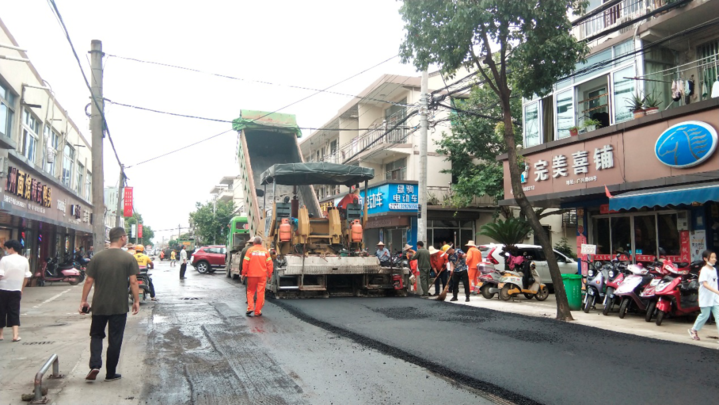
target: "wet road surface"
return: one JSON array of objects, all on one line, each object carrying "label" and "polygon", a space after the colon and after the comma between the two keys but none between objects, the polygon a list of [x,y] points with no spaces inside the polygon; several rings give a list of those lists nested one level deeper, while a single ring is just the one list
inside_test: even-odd
[{"label": "wet road surface", "polygon": [[[512,403],[494,395],[458,384],[454,380],[347,337],[305,322],[271,301],[266,305],[262,318],[245,318],[245,289],[240,283],[226,278],[221,270],[211,275],[201,275],[188,265],[187,280],[178,280],[179,267],[170,268],[168,262],[162,262],[152,274],[160,302],[142,307],[153,310],[149,321],[145,379],[140,403],[205,404],[406,404],[438,403],[469,404]],[[316,305],[332,306],[335,300],[316,300]],[[420,302],[417,300],[390,301],[395,302]],[[405,344],[415,344],[409,338]]]}]

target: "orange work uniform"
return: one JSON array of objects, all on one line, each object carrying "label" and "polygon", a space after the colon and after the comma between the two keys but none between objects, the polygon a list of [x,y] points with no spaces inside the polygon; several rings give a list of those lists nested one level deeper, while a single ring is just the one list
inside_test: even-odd
[{"label": "orange work uniform", "polygon": [[473,291],[477,282],[478,272],[477,268],[477,264],[482,261],[482,256],[480,251],[475,247],[470,247],[467,252],[467,256],[466,261],[468,268],[468,274],[470,282],[470,286]]},{"label": "orange work uniform", "polygon": [[[273,262],[270,254],[262,245],[253,245],[246,253],[243,262],[242,271],[242,275],[248,278],[247,283],[247,304],[248,302],[247,312],[254,311],[256,315],[260,315],[265,302],[265,290],[267,279],[273,273]],[[255,305],[255,293],[258,297]]]}]

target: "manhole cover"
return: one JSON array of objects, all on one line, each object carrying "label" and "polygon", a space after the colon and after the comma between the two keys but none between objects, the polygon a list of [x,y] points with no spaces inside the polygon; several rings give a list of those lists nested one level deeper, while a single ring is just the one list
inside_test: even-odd
[{"label": "manhole cover", "polygon": [[55,342],[51,341],[42,341],[38,342],[29,342],[21,343],[24,345],[43,345],[52,344]]},{"label": "manhole cover", "polygon": [[185,297],[181,298],[181,300],[198,300],[201,298],[195,297]]}]

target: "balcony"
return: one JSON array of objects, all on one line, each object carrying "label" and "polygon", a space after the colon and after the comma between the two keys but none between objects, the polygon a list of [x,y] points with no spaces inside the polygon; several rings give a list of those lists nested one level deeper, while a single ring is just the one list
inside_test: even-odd
[{"label": "balcony", "polygon": [[343,146],[334,154],[328,156],[327,158],[338,159],[338,164],[353,158],[364,152],[372,152],[389,148],[394,145],[407,143],[409,133],[407,125],[402,125],[387,133],[387,130],[393,127],[407,116],[407,112],[405,108],[386,118],[381,124],[367,131],[363,134],[353,139],[350,143]]},{"label": "balcony", "polygon": [[[663,6],[666,0],[623,0],[617,4],[608,8],[584,21],[577,26],[576,31],[578,39],[583,40],[591,37],[615,27],[623,23],[645,15],[649,9],[649,11],[654,8]],[[631,29],[630,26],[625,29]]]}]

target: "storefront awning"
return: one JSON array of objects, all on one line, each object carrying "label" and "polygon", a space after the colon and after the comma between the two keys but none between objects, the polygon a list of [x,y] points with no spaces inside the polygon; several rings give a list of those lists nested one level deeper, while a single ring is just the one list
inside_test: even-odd
[{"label": "storefront awning", "polygon": [[697,203],[705,203],[709,201],[719,201],[719,182],[707,183],[645,190],[626,193],[609,199],[609,211],[628,210],[634,208],[638,209],[645,207],[649,208],[656,207],[662,207],[670,205],[677,205]]}]

